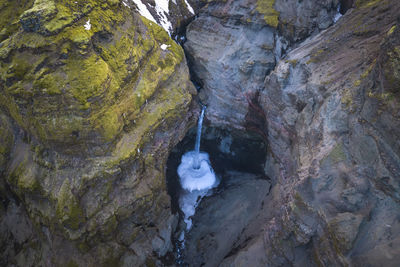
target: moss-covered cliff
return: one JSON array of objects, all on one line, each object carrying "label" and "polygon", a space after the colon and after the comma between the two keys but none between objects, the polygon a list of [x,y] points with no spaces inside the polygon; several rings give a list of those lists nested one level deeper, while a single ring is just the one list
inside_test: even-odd
[{"label": "moss-covered cliff", "polygon": [[[191,115],[189,108],[195,91],[190,81],[182,48],[174,42],[161,27],[143,18],[119,1],[66,1],[60,0],[8,1],[0,1],[0,123],[0,170],[10,189],[23,204],[37,231],[35,235],[41,245],[34,247],[24,243],[13,253],[33,258],[32,265],[43,264],[45,253],[53,264],[65,266],[73,258],[72,264],[85,265],[89,264],[126,261],[141,264],[146,261],[155,261],[170,249],[169,237],[164,232],[171,231],[174,219],[169,210],[169,199],[165,191],[164,166],[169,150],[186,131]],[[17,263],[12,253],[5,253],[3,262]]]}]

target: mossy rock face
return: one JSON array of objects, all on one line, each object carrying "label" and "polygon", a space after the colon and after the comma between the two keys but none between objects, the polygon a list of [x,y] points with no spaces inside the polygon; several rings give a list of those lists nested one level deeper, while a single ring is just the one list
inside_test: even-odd
[{"label": "mossy rock face", "polygon": [[279,22],[278,20],[279,16],[279,12],[275,10],[274,6],[275,2],[275,0],[258,0],[256,6],[257,4],[257,6],[256,10],[259,12],[264,15],[264,19],[266,23],[272,27],[276,28],[277,27]]},{"label": "mossy rock face", "polygon": [[400,93],[400,46],[397,46],[387,53],[388,57],[388,61],[386,63],[384,67],[384,72],[386,80],[388,83],[388,89],[392,92],[398,94]]},{"label": "mossy rock face", "polygon": [[79,228],[82,223],[84,222],[84,218],[82,210],[79,205],[79,202],[73,194],[72,194],[70,181],[67,178],[62,185],[59,191],[58,198],[56,213],[58,218],[60,222],[62,222],[65,227],[75,230]]},{"label": "mossy rock face", "polygon": [[375,6],[379,4],[379,3],[383,1],[384,0],[356,0],[355,2],[355,6],[358,8],[365,8]]},{"label": "mossy rock face", "polygon": [[58,11],[55,4],[53,0],[35,0],[34,4],[32,8],[24,12],[21,16],[20,22],[24,30],[27,31],[37,32],[44,33],[44,28],[43,30],[44,23],[52,19],[56,15]]},{"label": "mossy rock face", "polygon": [[[65,153],[80,153],[94,146],[109,147],[120,135],[123,128],[137,117],[144,105],[153,99],[157,99],[154,95],[163,90],[164,84],[184,61],[183,51],[168,35],[162,28],[138,16],[134,16],[129,8],[115,2],[81,1],[50,1],[36,0],[31,8],[22,13],[20,21],[20,30],[11,35],[0,44],[0,105],[6,109],[17,123],[47,146],[63,147]],[[171,95],[177,90],[184,99],[190,95],[184,75],[180,88],[170,88]],[[162,44],[169,46],[166,50],[161,49]]]},{"label": "mossy rock face", "polygon": [[[59,266],[66,266],[72,260],[65,251],[71,248],[77,249],[73,263],[86,267],[84,258],[92,262],[101,262],[112,254],[102,254],[100,247],[106,247],[118,259],[126,249],[117,245],[115,231],[121,227],[120,223],[132,217],[140,224],[140,235],[147,234],[142,258],[153,257],[151,241],[169,213],[169,200],[165,187],[164,169],[169,152],[183,136],[192,122],[192,97],[196,90],[190,81],[183,51],[160,26],[147,20],[118,1],[69,1],[57,0],[51,1],[35,0],[22,5],[17,1],[0,1],[0,63],[0,169],[11,191],[21,200],[32,222],[38,229],[47,228],[50,236],[59,236],[61,244],[53,245]],[[37,255],[44,255],[42,250],[38,249]]]},{"label": "mossy rock face", "polygon": [[6,163],[7,163],[9,156],[10,151],[12,147],[14,141],[14,137],[11,124],[8,118],[4,115],[0,113],[0,173],[4,171]]},{"label": "mossy rock face", "polygon": [[394,25],[390,29],[387,34],[386,42],[382,45],[383,52],[380,60],[382,68],[384,79],[384,83],[385,89],[393,95],[400,96],[400,30],[398,26]]},{"label": "mossy rock face", "polygon": [[20,16],[23,12],[32,7],[34,0],[24,1],[17,1],[1,0],[0,3],[0,42],[1,42],[18,29],[20,25],[19,22]]}]

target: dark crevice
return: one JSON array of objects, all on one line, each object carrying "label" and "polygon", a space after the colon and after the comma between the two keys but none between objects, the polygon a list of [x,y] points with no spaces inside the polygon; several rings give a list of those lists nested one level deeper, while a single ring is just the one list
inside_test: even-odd
[{"label": "dark crevice", "polygon": [[340,14],[344,15],[349,9],[353,7],[354,3],[354,0],[341,0],[340,3],[340,8],[339,10]]}]

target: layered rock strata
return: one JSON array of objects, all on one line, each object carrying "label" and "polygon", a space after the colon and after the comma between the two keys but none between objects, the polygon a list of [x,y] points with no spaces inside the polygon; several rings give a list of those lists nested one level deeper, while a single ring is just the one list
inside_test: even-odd
[{"label": "layered rock strata", "polygon": [[0,161],[2,201],[1,206],[1,265],[38,266],[83,266],[124,264],[130,266],[156,263],[172,249],[170,236],[177,219],[170,211],[170,200],[165,187],[165,163],[170,150],[186,132],[192,116],[190,109],[192,97],[196,92],[190,81],[183,51],[160,26],[147,20],[119,1],[36,1],[1,1],[0,68],[0,129],[1,147]]},{"label": "layered rock strata", "polygon": [[[298,4],[293,1],[275,1],[270,15],[276,14],[275,31],[270,17],[263,26],[274,36],[270,53],[281,50],[276,38],[277,34],[293,46],[281,60],[258,50],[257,40],[253,47],[259,63],[270,58],[270,67],[263,67],[262,75],[256,79],[252,75],[243,76],[239,69],[241,57],[251,59],[245,46],[250,44],[250,38],[244,47],[236,44],[245,39],[251,21],[245,18],[258,12],[248,12],[249,4],[228,4],[216,1],[211,3],[188,28],[188,42],[185,47],[193,64],[193,70],[204,89],[202,98],[213,112],[208,115],[211,125],[246,132],[255,130],[268,142],[268,157],[264,171],[272,180],[273,186],[267,203],[242,231],[232,248],[218,264],[222,266],[380,266],[396,266],[399,261],[399,204],[398,200],[400,171],[399,128],[399,24],[399,4],[394,1],[365,1],[351,2],[353,7],[333,26],[331,19],[333,13],[325,12],[322,4],[335,9],[337,3],[320,2],[312,4],[311,16],[296,20],[294,14],[306,9],[297,9],[298,5],[306,5],[305,0]],[[188,260],[200,265],[198,258],[207,259],[206,248],[196,248],[201,250],[195,255],[190,255]],[[209,32],[208,42],[198,42],[196,35]],[[294,29],[285,24],[287,15]],[[227,43],[232,44],[228,49],[222,49]],[[311,22],[316,18],[320,18],[319,23]],[[207,52],[207,45],[214,50]],[[243,92],[250,92],[248,98]]]}]

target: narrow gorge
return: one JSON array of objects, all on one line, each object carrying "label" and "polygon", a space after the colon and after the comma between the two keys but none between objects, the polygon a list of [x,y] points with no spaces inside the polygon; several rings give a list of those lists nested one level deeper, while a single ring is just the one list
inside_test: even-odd
[{"label": "narrow gorge", "polygon": [[398,266],[400,261],[400,2],[395,0],[13,0],[0,0],[0,265],[5,266],[320,266]]}]

